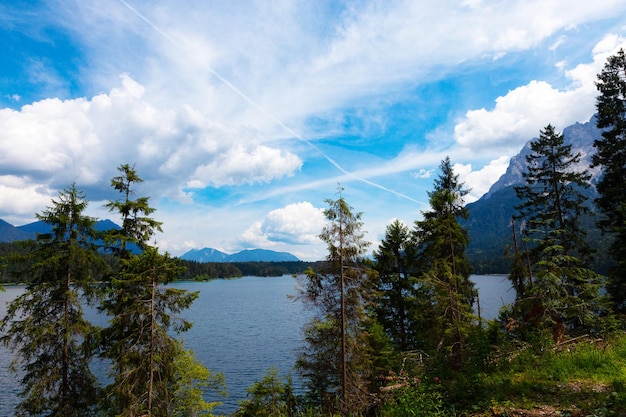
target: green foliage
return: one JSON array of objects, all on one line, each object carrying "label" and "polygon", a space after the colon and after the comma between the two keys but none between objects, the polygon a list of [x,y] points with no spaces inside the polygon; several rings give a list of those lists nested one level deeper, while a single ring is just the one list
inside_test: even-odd
[{"label": "green foliage", "polygon": [[246,399],[240,402],[238,410],[234,413],[233,417],[273,417],[294,416],[296,412],[296,402],[293,392],[291,378],[287,376],[278,376],[279,369],[271,367],[265,374],[261,381],[255,383],[247,389],[248,395]]},{"label": "green foliage", "polygon": [[102,235],[109,249],[123,258],[130,254],[129,244],[135,244],[141,249],[145,248],[150,239],[157,231],[162,232],[161,223],[147,216],[156,210],[149,205],[149,197],[144,196],[132,199],[134,193],[133,186],[144,181],[138,175],[133,167],[127,164],[118,166],[119,175],[111,179],[111,186],[123,195],[123,200],[109,201],[105,206],[112,212],[120,214],[122,222],[121,229],[112,229]]},{"label": "green foliage", "polygon": [[[142,197],[132,200],[133,185],[142,181],[131,166],[123,165],[119,168],[121,175],[112,180],[112,186],[123,194],[122,201],[112,201],[107,206],[110,210],[119,212],[122,218],[122,230],[105,233],[106,241],[120,260],[119,269],[110,279],[107,286],[107,294],[99,307],[110,316],[109,326],[102,331],[102,356],[111,362],[111,376],[113,381],[107,388],[107,401],[103,406],[104,414],[116,416],[136,416],[144,413],[153,417],[172,415],[172,403],[177,410],[206,410],[213,406],[198,402],[198,392],[188,386],[195,376],[181,374],[181,361],[191,361],[182,350],[178,341],[171,336],[171,332],[178,333],[188,330],[191,326],[190,322],[176,318],[181,311],[189,307],[198,294],[165,286],[180,276],[183,269],[179,261],[149,245],[148,240],[160,227],[161,223],[147,216],[155,211],[148,204],[148,198]],[[131,242],[143,250],[139,255],[133,255],[128,247]],[[201,378],[202,365],[193,362],[193,367]],[[177,393],[186,395],[186,400],[175,398]],[[179,391],[186,386],[187,391]]]},{"label": "green foliage", "polygon": [[444,395],[441,391],[441,387],[422,383],[417,383],[401,389],[393,394],[390,398],[385,399],[384,403],[378,414],[387,417],[442,417],[450,415],[445,407]]},{"label": "green foliage", "polygon": [[180,263],[185,267],[179,277],[182,280],[194,280],[199,281],[223,278],[234,278],[243,276],[243,274],[239,268],[233,263],[203,263],[194,261],[184,260],[180,259]]},{"label": "green foliage", "polygon": [[442,347],[442,357],[450,366],[458,368],[463,365],[465,350],[465,343],[474,321],[472,306],[477,294],[473,284],[469,279],[470,267],[465,254],[465,249],[468,243],[468,232],[459,224],[458,219],[467,217],[467,211],[463,205],[463,198],[468,192],[459,181],[453,170],[450,159],[446,157],[440,165],[440,174],[435,181],[435,189],[429,193],[431,210],[423,213],[423,220],[415,221],[414,238],[419,250],[418,255],[425,271],[421,277],[423,288],[431,290],[429,302],[432,309],[430,316],[433,321],[427,324],[431,332],[431,338],[437,341],[438,346]]},{"label": "green foliage", "polygon": [[222,373],[215,374],[211,372],[196,359],[192,350],[182,350],[182,343],[174,361],[175,374],[173,385],[173,399],[170,414],[173,417],[199,417],[201,416],[212,417],[212,409],[222,403],[218,402],[206,402],[203,397],[210,389],[222,395],[226,396],[224,377]]},{"label": "green foliage", "polygon": [[309,269],[300,281],[299,298],[307,306],[311,307],[317,313],[305,330],[305,345],[297,361],[296,366],[305,379],[314,403],[322,406],[325,411],[355,412],[365,408],[369,403],[367,386],[371,378],[370,357],[366,328],[369,318],[366,313],[373,287],[373,273],[360,258],[369,244],[363,238],[361,214],[355,214],[341,195],[341,188],[338,200],[326,200],[330,207],[324,211],[328,222],[320,236],[328,247],[327,268],[319,272]]},{"label": "green foliage", "polygon": [[561,252],[567,255],[577,255],[586,260],[590,251],[584,238],[586,233],[581,229],[579,221],[582,214],[588,214],[591,208],[586,204],[587,198],[581,190],[590,187],[589,181],[591,176],[587,170],[579,172],[573,170],[576,164],[580,162],[581,154],[572,154],[571,145],[565,145],[563,135],[555,132],[554,126],[548,125],[540,133],[540,137],[530,142],[531,153],[526,156],[527,166],[523,175],[526,181],[525,185],[515,188],[520,203],[516,208],[518,212],[518,218],[527,220],[528,224],[527,229],[530,236],[537,235],[535,252],[543,252],[546,247],[556,243],[562,246]]},{"label": "green foliage", "polygon": [[524,326],[552,328],[554,341],[559,342],[568,328],[579,331],[592,329],[595,319],[601,308],[601,299],[599,292],[602,281],[600,276],[589,269],[585,263],[591,251],[584,240],[585,233],[580,227],[579,219],[582,214],[590,212],[585,197],[579,190],[590,187],[588,171],[576,172],[573,168],[580,160],[580,154],[572,155],[571,145],[563,145],[563,134],[557,134],[552,126],[548,125],[540,134],[539,138],[530,143],[531,152],[527,157],[527,171],[523,173],[526,184],[515,189],[520,200],[518,218],[527,223],[524,240],[530,243],[530,252],[527,248],[523,255],[518,253],[515,259],[522,264],[528,260],[528,268],[517,265],[512,276],[517,292],[517,297],[514,310],[515,318]]},{"label": "green foliage", "polygon": [[626,311],[626,181],[626,118],[626,56],[622,48],[616,55],[609,57],[602,71],[598,75],[597,88],[600,94],[597,98],[596,105],[598,115],[597,124],[598,128],[603,129],[602,138],[593,142],[597,152],[593,157],[593,165],[603,167],[603,174],[597,185],[597,190],[601,196],[595,201],[603,216],[598,225],[614,239],[609,252],[617,264],[609,273],[609,284],[607,288],[615,306],[622,312]]},{"label": "green foliage", "polygon": [[25,292],[8,305],[7,313],[0,323],[0,330],[4,333],[1,338],[3,344],[17,353],[11,368],[20,375],[22,401],[17,408],[17,415],[37,415],[47,413],[56,416],[82,416],[88,414],[97,401],[98,389],[95,378],[89,367],[96,347],[96,328],[83,317],[82,303],[92,301],[97,295],[94,277],[103,264],[92,244],[95,220],[82,214],[88,205],[84,195],[73,185],[59,193],[58,200],[52,200],[52,205],[36,217],[52,226],[52,233],[38,236],[36,244],[29,245],[30,252],[21,257],[26,267],[23,271],[32,277]]},{"label": "green foliage", "polygon": [[413,350],[421,347],[420,342],[423,327],[418,319],[421,315],[420,301],[424,298],[419,295],[421,289],[418,284],[417,273],[417,250],[408,227],[396,219],[387,228],[385,237],[374,254],[378,275],[377,292],[375,298],[375,310],[378,321],[382,324],[394,345],[401,351]]},{"label": "green foliage", "polygon": [[112,362],[113,382],[107,389],[111,402],[108,406],[109,413],[116,415],[135,415],[142,412],[148,412],[153,416],[167,416],[173,394],[170,383],[176,378],[176,368],[175,363],[178,352],[178,342],[169,335],[168,331],[181,332],[190,328],[191,324],[187,320],[178,319],[174,316],[190,306],[198,294],[164,286],[178,275],[180,268],[176,260],[158,253],[157,249],[148,247],[142,253],[123,260],[122,270],[112,283],[115,294],[103,302],[103,307],[111,317],[109,327],[103,330],[104,356]]}]

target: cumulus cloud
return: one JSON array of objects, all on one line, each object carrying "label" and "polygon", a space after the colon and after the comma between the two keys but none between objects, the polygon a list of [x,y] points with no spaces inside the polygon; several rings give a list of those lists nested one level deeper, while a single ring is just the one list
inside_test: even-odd
[{"label": "cumulus cloud", "polygon": [[[121,163],[136,163],[140,175],[152,186],[149,195],[179,197],[181,188],[265,183],[291,175],[300,169],[302,162],[297,155],[261,142],[254,129],[221,123],[188,106],[172,108],[159,108],[144,99],[144,87],[127,75],[123,75],[121,86],[114,88],[107,94],[99,94],[91,99],[81,98],[69,100],[48,99],[23,106],[20,110],[0,109],[0,175],[8,173],[21,179],[23,184],[9,192],[25,202],[32,199],[32,193],[39,193],[36,184],[47,184],[53,188],[62,188],[74,182],[80,187],[92,187],[96,193],[106,193],[109,179]],[[5,187],[11,187],[12,181],[6,181]],[[48,194],[39,194],[39,200]]]},{"label": "cumulus cloud", "polygon": [[455,164],[453,167],[455,173],[459,175],[460,180],[465,184],[465,188],[471,190],[465,199],[466,204],[477,200],[489,191],[490,187],[505,173],[509,163],[509,158],[504,155],[486,165],[479,170],[473,171],[472,164]]},{"label": "cumulus cloud", "polygon": [[[58,0],[54,12],[37,14],[38,34],[50,45],[71,42],[76,54],[66,70],[32,61],[31,70],[40,77],[29,81],[47,89],[39,97],[72,97],[67,93],[79,91],[87,98],[40,100],[18,110],[0,109],[0,181],[6,181],[5,194],[24,202],[48,200],[50,192],[75,181],[90,188],[102,201],[109,197],[108,182],[119,163],[133,163],[145,181],[141,193],[152,196],[162,207],[173,200],[190,202],[181,221],[167,220],[183,231],[192,207],[207,214],[205,224],[194,228],[197,243],[213,232],[212,239],[222,239],[219,247],[228,248],[225,235],[239,236],[253,247],[278,247],[286,242],[312,242],[319,231],[313,206],[286,205],[300,199],[304,188],[312,201],[338,181],[358,181],[370,190],[365,206],[391,190],[375,186],[379,179],[413,196],[420,200],[427,178],[445,154],[465,164],[468,185],[479,191],[493,164],[472,173],[485,162],[515,152],[548,121],[561,129],[568,121],[583,120],[592,112],[595,74],[612,40],[606,39],[594,49],[594,63],[575,67],[559,54],[568,47],[569,36],[580,40],[578,25],[595,30],[586,39],[598,37],[598,22],[608,22],[626,9],[623,0],[603,0],[571,6],[571,0],[513,0],[505,2],[478,0],[391,0],[387,2],[277,2],[268,8],[267,1],[211,2],[189,9],[165,0],[114,2],[104,9],[92,2]],[[472,69],[471,78],[495,65],[541,61],[556,54],[566,87],[537,78],[499,98],[492,108],[472,109],[459,121],[452,144],[451,126],[442,118],[430,118],[437,139],[429,140],[428,132],[416,134],[395,148],[405,150],[394,157],[365,143],[373,132],[392,136],[394,113],[425,87]],[[218,229],[212,223],[216,217],[233,219],[233,212],[254,212],[253,202],[275,198],[283,208],[264,215],[243,216]],[[462,97],[438,114],[460,114],[466,97]],[[338,172],[319,156],[324,152],[352,173]],[[168,247],[187,240],[169,231]],[[431,107],[449,104],[435,96]],[[60,84],[59,73],[73,78]],[[324,139],[312,147],[303,142]],[[359,123],[346,123],[349,114]],[[53,38],[58,32],[68,39]],[[381,209],[388,218],[388,207]],[[253,187],[273,182],[272,186]]]},{"label": "cumulus cloud", "polygon": [[305,201],[291,204],[281,208],[270,211],[262,222],[256,222],[243,234],[242,239],[250,244],[275,246],[279,243],[284,243],[300,245],[312,244],[316,244],[320,242],[318,236],[321,232],[325,222],[323,210],[315,207],[309,202]]},{"label": "cumulus cloud", "polygon": [[50,198],[55,196],[56,192],[32,183],[28,178],[11,175],[0,175],[0,206],[3,212],[2,219],[14,225],[21,225],[33,221],[34,215],[50,204]]},{"label": "cumulus cloud", "polygon": [[517,152],[526,141],[537,136],[539,131],[549,123],[562,129],[575,121],[587,121],[595,111],[595,97],[597,93],[595,88],[596,74],[599,73],[608,56],[613,53],[620,47],[626,46],[626,41],[618,36],[612,35],[603,39],[594,49],[592,62],[578,65],[570,70],[564,70],[564,75],[571,83],[564,89],[559,89],[544,81],[534,80],[527,84],[510,91],[506,95],[497,98],[493,109],[481,109],[469,110],[461,121],[455,126],[454,133],[458,145],[464,148],[488,152],[492,155],[504,153],[510,155]]},{"label": "cumulus cloud", "polygon": [[322,209],[314,207],[310,202],[298,202],[270,212],[263,222],[260,230],[272,241],[284,241],[292,243],[306,244],[318,242],[319,240],[318,235],[320,234],[325,223],[325,220]]}]

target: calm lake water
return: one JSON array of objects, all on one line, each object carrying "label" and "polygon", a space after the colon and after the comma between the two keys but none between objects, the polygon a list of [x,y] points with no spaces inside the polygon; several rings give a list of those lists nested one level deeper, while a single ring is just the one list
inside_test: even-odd
[{"label": "calm lake water", "polygon": [[[299,303],[291,301],[287,296],[295,293],[296,280],[290,276],[268,278],[246,277],[239,279],[176,283],[175,287],[200,292],[199,297],[183,316],[195,323],[191,330],[181,335],[187,348],[194,350],[196,357],[212,371],[225,373],[228,398],[211,397],[206,399],[223,401],[223,405],[213,410],[217,414],[229,414],[235,411],[239,402],[246,397],[246,388],[260,379],[272,365],[285,374],[292,370],[302,339],[302,328],[309,316]],[[471,276],[479,289],[482,318],[487,319],[495,317],[500,307],[513,301],[514,295],[506,276]],[[18,401],[17,395],[19,391],[15,376],[8,371],[10,353],[0,345],[0,416],[11,416]],[[4,316],[7,303],[23,292],[23,287],[7,287],[5,293],[0,293],[0,315]],[[103,317],[94,317],[93,321],[103,325],[107,319]]]}]

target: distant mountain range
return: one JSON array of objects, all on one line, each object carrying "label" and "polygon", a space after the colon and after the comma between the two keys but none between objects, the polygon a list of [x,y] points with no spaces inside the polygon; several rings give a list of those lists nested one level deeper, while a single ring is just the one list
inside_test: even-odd
[{"label": "distant mountain range", "polygon": [[200,250],[193,249],[182,255],[180,259],[205,263],[208,262],[296,262],[300,261],[297,257],[287,252],[278,252],[270,250],[258,249],[245,250],[232,254],[228,254],[212,248],[198,249]]},{"label": "distant mountain range", "polygon": [[[211,248],[206,248],[197,250],[190,250],[179,258],[186,260],[200,262],[296,262],[301,261],[295,256],[286,252],[278,252],[270,250],[258,249],[245,250],[232,254],[227,254]],[[39,221],[16,227],[1,219],[0,220],[0,242],[10,242],[31,239],[35,239],[38,233],[42,234],[51,232],[51,226],[43,221]],[[101,231],[121,228],[109,219],[97,221],[95,226],[96,230]],[[134,252],[138,252],[138,250],[130,249]]]},{"label": "distant mountain range", "polygon": [[[14,226],[5,221],[0,218],[0,242],[10,242],[22,240],[35,239],[38,234],[44,234],[49,233],[53,230],[51,226],[43,221],[38,221],[20,226]],[[114,229],[120,229],[120,227],[112,221],[108,219],[96,221],[95,228],[98,231],[104,231]],[[139,253],[140,249],[135,244],[131,244],[126,247],[133,253]]]},{"label": "distant mountain range", "polygon": [[9,242],[21,240],[33,239],[35,236],[35,234],[21,229],[10,224],[4,220],[0,219],[0,242]]}]

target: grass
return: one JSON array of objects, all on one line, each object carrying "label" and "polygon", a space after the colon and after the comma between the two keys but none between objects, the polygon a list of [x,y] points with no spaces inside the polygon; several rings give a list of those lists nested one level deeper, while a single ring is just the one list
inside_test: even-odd
[{"label": "grass", "polygon": [[[470,394],[470,398],[459,398],[462,407],[467,412],[459,415],[484,416],[534,415],[567,416],[626,416],[626,335],[621,335],[608,341],[591,341],[587,340],[572,344],[564,349],[556,350],[549,349],[540,354],[526,350],[509,356],[510,360],[502,359],[493,369],[473,376],[471,381],[467,381],[456,388]],[[541,409],[546,410],[542,415]]]}]

